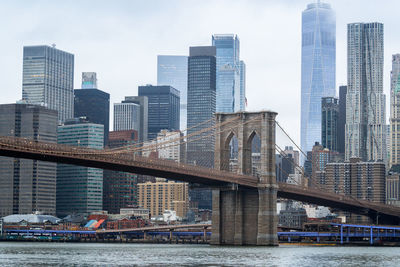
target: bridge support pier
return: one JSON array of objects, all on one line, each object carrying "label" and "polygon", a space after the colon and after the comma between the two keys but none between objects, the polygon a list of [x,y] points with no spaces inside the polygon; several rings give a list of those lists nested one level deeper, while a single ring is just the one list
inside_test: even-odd
[{"label": "bridge support pier", "polygon": [[213,245],[248,245],[271,246],[278,245],[277,230],[276,197],[276,186],[266,187],[268,188],[253,189],[223,190],[217,189],[213,190],[212,234],[210,243]]}]

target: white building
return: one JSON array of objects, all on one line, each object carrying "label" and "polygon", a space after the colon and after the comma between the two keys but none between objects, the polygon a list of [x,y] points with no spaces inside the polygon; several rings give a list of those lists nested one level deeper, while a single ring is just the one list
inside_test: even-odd
[{"label": "white building", "polygon": [[115,131],[132,130],[136,130],[139,134],[140,130],[140,105],[133,103],[115,103],[114,106],[114,126],[113,130]]}]

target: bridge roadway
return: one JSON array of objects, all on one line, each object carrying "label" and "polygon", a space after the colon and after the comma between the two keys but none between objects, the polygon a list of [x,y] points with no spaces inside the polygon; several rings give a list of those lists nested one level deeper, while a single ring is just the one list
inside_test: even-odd
[{"label": "bridge roadway", "polygon": [[[98,150],[62,145],[51,143],[37,142],[27,139],[11,137],[0,137],[0,156],[22,158],[69,164],[141,174],[204,185],[212,187],[219,187],[224,186],[231,187],[234,185],[239,186],[244,189],[253,189],[258,187],[258,179],[252,176],[236,174],[224,171],[178,163],[168,160],[146,158],[134,155],[132,152],[123,154],[114,152],[109,150]],[[398,207],[351,198],[347,196],[326,192],[319,189],[308,188],[284,183],[278,183],[278,197],[301,201],[305,202],[339,209],[345,211],[368,216],[375,220],[376,223],[397,225],[400,224],[400,207]]]}]

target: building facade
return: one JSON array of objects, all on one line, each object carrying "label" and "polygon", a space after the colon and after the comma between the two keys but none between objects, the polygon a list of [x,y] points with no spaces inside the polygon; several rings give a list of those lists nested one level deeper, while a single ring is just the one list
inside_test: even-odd
[{"label": "building facade", "polygon": [[[138,194],[137,189],[138,176],[135,174],[108,170],[104,170],[103,181],[103,210],[106,210],[108,213],[115,214],[119,213],[121,209],[138,205],[137,198]],[[109,147],[110,149],[133,145],[138,142],[138,133],[134,130],[128,130],[124,131],[114,131],[110,132],[109,141]]]},{"label": "building facade", "polygon": [[139,86],[138,91],[139,96],[146,96],[148,99],[148,139],[154,139],[161,130],[166,129],[172,131],[179,130],[180,116],[180,95],[179,91],[171,86],[157,86],[147,85],[145,86]]},{"label": "building facade", "polygon": [[[36,211],[43,212],[44,214],[55,215],[56,207],[56,163],[46,162],[35,160],[5,157],[0,157],[0,217],[12,214],[30,214]],[[57,137],[57,111],[48,109],[42,106],[26,104],[4,104],[0,106],[0,135],[26,138],[37,141],[56,143]]]},{"label": "building facade", "polygon": [[216,34],[212,36],[212,45],[216,47],[216,112],[235,112],[240,110],[241,83],[240,64],[239,56],[240,50],[240,42],[238,36],[233,34]]},{"label": "building facade", "polygon": [[97,84],[96,73],[94,72],[83,72],[82,75],[82,89],[74,89],[74,117],[85,117],[91,122],[96,124],[100,124],[104,125],[104,146],[106,146],[108,141],[109,129],[110,98],[109,94],[96,88]]},{"label": "building facade", "polygon": [[339,89],[339,110],[337,128],[337,150],[339,153],[344,155],[345,151],[345,135],[346,115],[346,104],[347,86],[340,86]]},{"label": "building facade", "polygon": [[189,207],[188,188],[188,183],[181,183],[170,181],[166,182],[161,179],[159,181],[152,183],[153,182],[140,183],[138,184],[139,198],[139,206],[146,209],[149,209],[151,216],[155,216],[162,215],[165,210],[171,210],[176,211],[177,216],[181,217],[185,217]]},{"label": "building facade", "polygon": [[321,97],[335,96],[336,46],[336,21],[335,14],[329,4],[319,2],[309,4],[302,14],[302,52],[301,75],[301,147],[303,151],[310,151],[315,142],[321,142]]},{"label": "building facade", "polygon": [[139,142],[142,142],[147,141],[148,137],[148,98],[145,96],[126,96],[124,100],[120,103],[132,103],[136,104],[140,106],[140,115],[139,122],[140,120],[139,127],[140,131],[137,133],[139,134],[138,138]]},{"label": "building facade", "polygon": [[379,23],[353,23],[348,25],[347,72],[348,83],[346,105],[346,149],[345,158],[348,160],[353,157],[360,157],[363,161],[380,160],[386,161],[386,139],[385,96],[383,93],[383,63],[384,59],[383,48],[383,24]]},{"label": "building facade", "polygon": [[339,99],[332,97],[323,97],[321,103],[321,134],[322,146],[332,151],[338,151],[338,129],[339,107]]},{"label": "building facade", "polygon": [[[69,214],[82,214],[87,215],[92,212],[102,210],[103,194],[103,170],[101,169],[72,165],[62,164],[58,164],[57,171],[57,216],[65,216]],[[59,144],[84,147],[95,149],[103,149],[104,135],[104,125],[91,123],[83,118],[67,120],[64,125],[58,126],[58,134],[57,138]]]},{"label": "building facade", "polygon": [[25,46],[23,50],[23,72],[22,99],[28,103],[46,106],[48,109],[58,110],[58,120],[62,122],[74,116],[74,94],[73,90],[74,74],[74,55],[55,48],[56,47],[42,46]]},{"label": "building facade", "polygon": [[187,88],[188,56],[158,55],[157,60],[157,85],[167,85],[171,86],[176,89],[180,91],[180,130],[182,131],[186,129],[187,121]]},{"label": "building facade", "polygon": [[246,89],[246,65],[244,61],[242,60],[240,60],[240,103],[239,110],[244,111],[245,111],[247,106]]},{"label": "building facade", "polygon": [[390,145],[391,145],[390,154],[390,164],[391,166],[400,164],[400,54],[396,54],[392,56],[391,86],[390,97],[390,136],[391,140]]},{"label": "building facade", "polygon": [[140,110],[140,105],[133,103],[114,103],[114,128],[113,126],[114,131],[136,130],[137,132],[141,132],[140,125],[140,116],[141,118]]},{"label": "building facade", "polygon": [[[214,123],[214,115],[216,111],[216,48],[212,46],[206,46],[202,47],[190,47],[190,54],[188,62],[188,127],[187,135],[190,135],[202,129],[213,127]],[[187,163],[212,168],[214,165],[214,155],[215,137],[208,132],[203,132],[202,134],[187,138]],[[198,189],[190,191],[190,195],[191,201],[197,203],[199,208],[204,209],[211,209],[211,190],[205,190]]]}]

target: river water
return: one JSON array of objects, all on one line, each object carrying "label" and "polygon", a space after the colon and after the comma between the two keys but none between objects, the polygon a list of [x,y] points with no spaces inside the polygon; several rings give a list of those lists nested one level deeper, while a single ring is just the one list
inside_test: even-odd
[{"label": "river water", "polygon": [[400,248],[394,247],[350,247],[314,246],[290,246],[282,245],[278,247],[221,247],[205,245],[142,244],[114,244],[92,243],[59,243],[17,242],[0,242],[0,266],[311,266],[315,267],[324,266],[400,266]]}]

